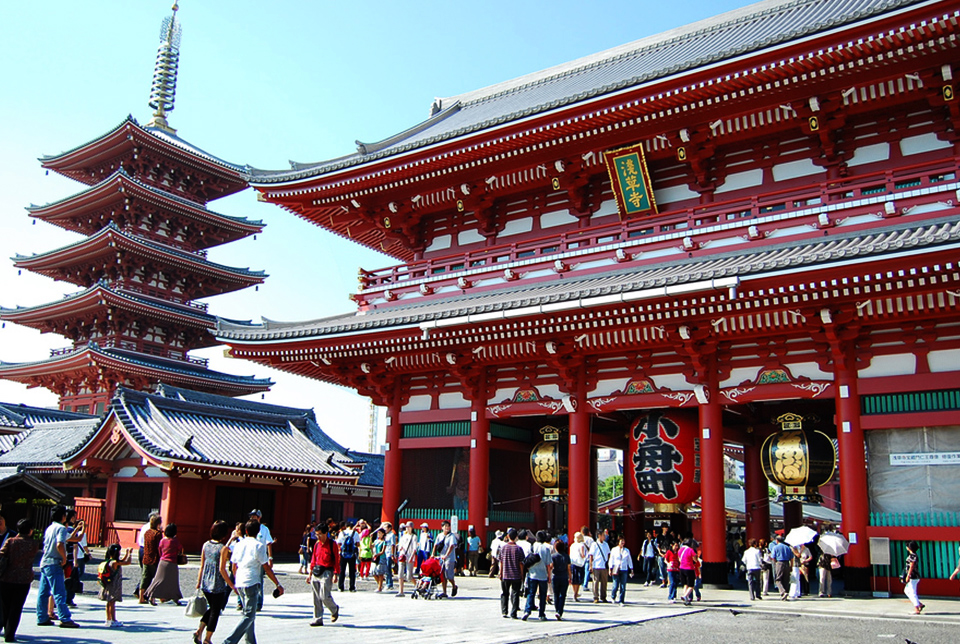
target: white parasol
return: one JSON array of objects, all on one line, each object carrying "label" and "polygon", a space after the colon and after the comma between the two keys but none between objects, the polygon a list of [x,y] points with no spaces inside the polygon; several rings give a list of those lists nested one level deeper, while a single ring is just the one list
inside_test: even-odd
[{"label": "white parasol", "polygon": [[808,543],[812,542],[817,535],[817,532],[806,526],[800,526],[790,530],[790,531],[785,538],[785,542],[791,546],[798,547]]},{"label": "white parasol", "polygon": [[818,544],[823,553],[838,557],[848,552],[850,544],[844,536],[837,533],[832,532],[822,534],[819,539]]}]

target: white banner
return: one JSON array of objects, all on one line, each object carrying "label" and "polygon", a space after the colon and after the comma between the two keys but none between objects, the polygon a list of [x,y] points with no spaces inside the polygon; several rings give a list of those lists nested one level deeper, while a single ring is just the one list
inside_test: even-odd
[{"label": "white banner", "polygon": [[960,465],[960,452],[922,452],[920,453],[891,453],[889,456],[891,466],[941,465]]}]

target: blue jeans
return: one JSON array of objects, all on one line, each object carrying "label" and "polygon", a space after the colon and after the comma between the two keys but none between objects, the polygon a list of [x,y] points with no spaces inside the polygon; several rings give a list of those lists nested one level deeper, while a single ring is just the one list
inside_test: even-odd
[{"label": "blue jeans", "polygon": [[238,644],[241,638],[245,637],[246,644],[256,644],[255,628],[255,620],[258,604],[262,600],[261,587],[259,583],[252,586],[237,588],[237,593],[242,605],[242,616],[234,631],[224,640],[224,644]]},{"label": "blue jeans", "polygon": [[524,614],[529,614],[533,612],[535,605],[535,598],[539,594],[539,615],[544,617],[547,603],[547,586],[548,582],[545,580],[536,580],[528,578],[528,592]]},{"label": "blue jeans", "polygon": [[391,591],[394,587],[393,578],[393,573],[392,569],[394,563],[392,558],[387,558],[387,565],[385,578],[386,588]]},{"label": "blue jeans", "polygon": [[552,582],[553,589],[555,610],[557,615],[562,616],[564,611],[566,595],[568,590],[569,582],[567,578],[554,576]]},{"label": "blue jeans", "polygon": [[702,577],[697,577],[695,580],[694,590],[697,601],[702,599],[702,595],[701,591],[703,583],[702,581]]},{"label": "blue jeans", "polygon": [[612,594],[611,599],[614,603],[624,603],[626,585],[630,570],[619,570],[614,573],[613,578]]},{"label": "blue jeans", "polygon": [[661,585],[664,585],[668,583],[668,579],[666,563],[665,559],[661,556],[658,555],[656,559],[660,577]]},{"label": "blue jeans", "polygon": [[60,564],[43,565],[40,570],[40,581],[36,612],[38,624],[49,621],[47,610],[49,595],[53,596],[58,617],[62,621],[69,621],[72,617],[67,605],[64,572]]},{"label": "blue jeans", "polygon": [[669,584],[668,600],[674,600],[676,599],[679,576],[676,571],[667,571],[667,573]]}]

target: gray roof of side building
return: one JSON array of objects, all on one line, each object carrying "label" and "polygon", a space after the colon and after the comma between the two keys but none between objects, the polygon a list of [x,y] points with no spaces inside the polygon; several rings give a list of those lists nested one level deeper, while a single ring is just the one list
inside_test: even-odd
[{"label": "gray roof of side building", "polygon": [[317,163],[291,163],[291,169],[274,171],[249,168],[249,181],[254,184],[273,184],[299,180],[401,153],[694,69],[861,21],[919,3],[924,0],[766,0],[755,4],[506,82],[436,101],[437,112],[424,122],[380,142],[365,144],[356,153]]},{"label": "gray roof of side building", "polygon": [[6,403],[0,402],[0,427],[27,429],[37,425],[72,420],[85,420],[97,417],[86,414],[50,408],[37,407],[16,403]]},{"label": "gray roof of side building", "polygon": [[419,299],[411,303],[303,322],[277,322],[266,320],[260,325],[233,325],[221,320],[215,333],[219,340],[253,342],[266,340],[307,338],[416,325],[433,321],[500,311],[507,311],[555,303],[724,278],[756,276],[786,269],[812,269],[836,262],[882,255],[909,249],[931,248],[960,242],[960,222],[950,216],[920,224],[908,222],[889,227],[880,231],[840,233],[826,239],[818,238],[759,247],[754,249],[712,254],[706,257],[670,261],[586,276],[500,289],[462,297]]},{"label": "gray roof of side building", "polygon": [[99,417],[88,417],[83,419],[43,423],[22,432],[14,437],[11,445],[0,446],[4,450],[0,457],[0,466],[62,467],[64,455],[73,452],[91,438],[102,422]]}]

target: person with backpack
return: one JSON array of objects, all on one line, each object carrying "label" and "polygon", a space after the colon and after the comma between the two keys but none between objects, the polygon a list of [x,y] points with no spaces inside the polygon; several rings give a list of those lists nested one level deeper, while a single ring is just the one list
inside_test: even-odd
[{"label": "person with backpack", "polygon": [[116,620],[116,602],[122,601],[123,592],[122,585],[122,566],[131,564],[132,548],[127,548],[124,557],[121,559],[121,546],[115,542],[107,548],[104,561],[98,567],[98,582],[100,586],[98,596],[100,600],[106,602],[106,618],[104,623],[105,627],[122,627],[122,623]]},{"label": "person with backpack", "polygon": [[344,592],[344,579],[349,568],[349,591],[354,593],[356,589],[355,585],[357,569],[357,563],[360,537],[358,533],[354,528],[353,522],[348,521],[345,528],[341,530],[336,540],[339,547],[339,571],[338,588],[340,592]]}]

